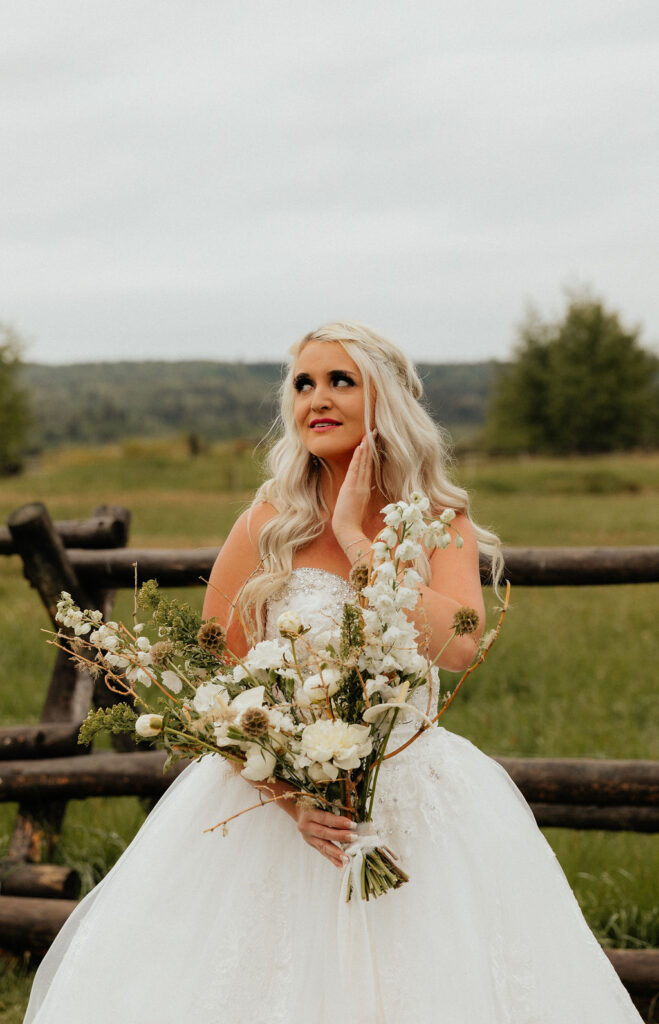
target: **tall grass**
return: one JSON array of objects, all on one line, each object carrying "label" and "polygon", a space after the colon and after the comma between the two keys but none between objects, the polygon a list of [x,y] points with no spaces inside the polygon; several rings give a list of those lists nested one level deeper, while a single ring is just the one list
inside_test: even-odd
[{"label": "tall grass", "polygon": [[[444,720],[447,727],[468,737],[488,753],[523,756],[574,756],[659,759],[659,704],[656,676],[659,586],[516,588],[501,639],[482,670],[469,683]],[[183,444],[153,442],[55,453],[34,464],[24,476],[2,482],[0,512],[4,518],[13,508],[30,500],[44,500],[54,518],[86,517],[98,503],[126,504],[133,512],[131,544],[186,547],[221,544],[258,480],[259,466],[241,444],[217,446],[192,460]],[[458,467],[457,478],[471,490],[475,517],[512,545],[657,544],[656,511],[659,494],[659,454],[558,460],[542,459],[472,461]],[[656,880],[659,875],[659,844],[654,836],[552,829],[546,832],[593,929],[603,942],[633,946],[658,944]],[[38,631],[49,624],[36,596],[23,580],[18,559],[0,559],[0,715],[3,722],[38,721],[53,655]],[[138,829],[146,810],[138,798],[73,800],[68,807],[58,858],[80,869],[87,889],[104,873]],[[15,808],[0,804],[0,843],[9,836]],[[116,606],[118,616],[130,616],[131,596],[123,591]],[[185,591],[185,599],[200,604],[203,590]]]}]

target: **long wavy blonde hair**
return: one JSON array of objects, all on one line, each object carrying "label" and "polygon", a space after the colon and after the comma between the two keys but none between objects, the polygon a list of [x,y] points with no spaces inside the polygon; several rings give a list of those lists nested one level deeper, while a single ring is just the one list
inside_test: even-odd
[{"label": "long wavy blonde hair", "polygon": [[[302,443],[294,417],[294,370],[297,357],[309,342],[339,342],[358,367],[364,383],[364,425],[366,441],[374,461],[375,483],[388,502],[408,500],[412,491],[420,491],[429,498],[434,515],[449,507],[469,515],[469,494],[446,477],[450,460],[447,433],[434,422],[420,403],[424,389],[412,363],[399,348],[372,329],[352,321],[329,323],[302,337],[290,350],[292,359],[280,391],[280,415],[272,430],[281,435],[269,450],[266,463],[269,476],[256,493],[252,506],[268,501],[278,512],[263,528],[258,541],[261,557],[260,571],[246,582],[238,603],[244,618],[252,622],[257,635],[262,635],[265,602],[289,578],[294,553],[322,533],[329,515],[321,487],[322,474],[330,471],[322,460],[312,455]],[[495,586],[501,574],[502,558],[498,537],[473,523],[480,553],[489,561]],[[427,581],[430,570],[424,555],[418,568]],[[369,414],[371,389],[375,392],[373,431]]]}]

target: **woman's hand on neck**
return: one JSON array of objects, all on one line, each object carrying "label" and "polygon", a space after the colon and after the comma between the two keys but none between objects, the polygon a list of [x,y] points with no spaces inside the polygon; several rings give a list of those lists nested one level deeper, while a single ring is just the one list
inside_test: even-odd
[{"label": "woman's hand on neck", "polygon": [[341,467],[333,468],[332,479],[328,483],[327,504],[331,514],[331,525],[336,539],[351,563],[356,560],[360,542],[366,550],[372,541],[366,532],[366,522],[373,519],[380,506],[380,496],[375,493],[372,485],[373,471],[373,460],[365,439],[354,450],[348,466],[341,479]]}]

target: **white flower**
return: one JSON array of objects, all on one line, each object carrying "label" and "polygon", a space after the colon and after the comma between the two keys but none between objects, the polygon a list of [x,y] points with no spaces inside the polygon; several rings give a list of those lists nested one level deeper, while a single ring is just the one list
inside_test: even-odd
[{"label": "white flower", "polygon": [[228,703],[228,693],[223,685],[209,681],[200,685],[196,690],[192,704],[196,711],[201,714],[217,710]]},{"label": "white flower", "polygon": [[461,535],[457,535],[455,539],[455,545],[456,549],[460,549],[463,547],[464,541]]},{"label": "white flower", "polygon": [[418,507],[423,512],[427,512],[430,507],[429,499],[418,491],[414,491],[410,496],[411,503]]},{"label": "white flower", "polygon": [[255,744],[251,744],[247,752],[247,756],[244,767],[240,774],[245,778],[252,781],[262,781],[268,778],[272,775],[276,762],[275,755],[259,746]]},{"label": "white flower", "polygon": [[329,667],[324,669],[321,673],[309,675],[304,681],[303,687],[304,691],[312,701],[324,701],[329,697],[333,696],[338,690],[341,677],[341,671],[334,667]]},{"label": "white flower", "polygon": [[408,588],[416,588],[422,584],[423,584],[423,579],[419,573],[412,567],[408,567],[404,572],[403,577],[404,586]]},{"label": "white flower", "polygon": [[177,693],[181,691],[182,687],[182,681],[175,671],[169,670],[165,670],[162,674],[161,679],[162,683],[173,693]]},{"label": "white flower", "polygon": [[423,523],[423,512],[419,506],[411,504],[405,506],[402,515],[402,521],[409,526],[416,526]]},{"label": "white flower", "polygon": [[127,667],[130,663],[128,659],[120,655],[109,653],[105,656],[105,660],[111,667],[123,669]]},{"label": "white flower", "polygon": [[388,546],[380,541],[376,541],[370,546],[373,553],[373,557],[375,564],[377,564],[391,557]]},{"label": "white flower", "polygon": [[147,687],[151,687],[151,678],[144,668],[142,668],[137,665],[130,665],[126,671],[126,677],[129,681],[139,683]]},{"label": "white flower", "polygon": [[139,736],[146,738],[155,736],[162,732],[163,716],[155,714],[145,714],[138,717],[135,726],[135,730]]},{"label": "white flower", "polygon": [[151,648],[151,644],[149,639],[145,636],[139,636],[136,642],[137,649],[143,652],[148,652]]},{"label": "white flower", "polygon": [[395,700],[389,703],[373,705],[365,710],[362,717],[366,722],[373,723],[377,721],[380,716],[390,711],[405,710],[421,720],[427,725],[433,725],[432,720],[419,709],[410,703]]},{"label": "white flower", "polygon": [[248,708],[253,707],[262,707],[265,694],[265,686],[258,686],[249,688],[243,691],[236,696],[231,703],[231,709],[240,714]]},{"label": "white flower", "polygon": [[422,551],[420,544],[410,539],[406,538],[399,546],[397,550],[397,556],[403,561],[410,561],[419,557]]},{"label": "white flower", "polygon": [[115,650],[119,642],[119,638],[115,632],[109,627],[109,624],[102,624],[98,629],[91,633],[90,637],[90,641],[97,646],[105,650]]},{"label": "white flower", "polygon": [[389,527],[396,529],[402,521],[402,508],[400,504],[389,504],[382,509],[385,524]]},{"label": "white flower", "polygon": [[397,604],[399,608],[411,609],[415,608],[420,596],[419,592],[416,588],[412,589],[408,587],[400,586],[397,591],[396,596]]},{"label": "white flower", "polygon": [[245,665],[250,669],[255,670],[263,670],[267,671],[272,668],[278,669],[283,664],[285,651],[283,647],[275,640],[266,640],[258,643],[248,652],[244,660]]},{"label": "white flower", "polygon": [[444,524],[449,524],[456,518],[456,511],[450,508],[446,508],[440,515],[440,521]]},{"label": "white flower", "polygon": [[391,527],[387,527],[379,533],[378,540],[386,545],[390,549],[395,548],[399,539],[396,530]]},{"label": "white flower", "polygon": [[396,578],[396,571],[394,563],[391,561],[387,561],[380,564],[374,571],[374,576],[378,583],[385,582],[393,582]]},{"label": "white flower", "polygon": [[349,770],[359,767],[360,759],[371,753],[372,743],[369,729],[365,726],[348,724],[341,720],[320,719],[304,728],[301,738],[301,750],[312,762],[316,761],[323,765],[331,760],[337,768]]},{"label": "white flower", "polygon": [[334,781],[338,776],[339,769],[330,762],[324,762],[322,765],[314,761],[307,769],[307,773],[314,782],[319,783]]},{"label": "white flower", "polygon": [[[445,531],[435,537],[435,546],[439,549],[446,549],[450,544],[451,539],[449,533]],[[457,545],[457,541],[456,539],[456,547]]]},{"label": "white flower", "polygon": [[277,627],[278,631],[282,636],[299,635],[302,631],[304,627],[302,620],[296,612],[291,610],[286,610],[277,618]]},{"label": "white flower", "polygon": [[376,693],[381,695],[384,700],[395,697],[397,688],[391,686],[389,676],[378,674],[373,678],[366,679],[366,692],[369,699]]}]

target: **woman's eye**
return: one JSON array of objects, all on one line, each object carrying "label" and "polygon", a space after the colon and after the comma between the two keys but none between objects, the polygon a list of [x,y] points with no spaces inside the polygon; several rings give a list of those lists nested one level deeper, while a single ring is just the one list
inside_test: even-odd
[{"label": "woman's eye", "polygon": [[354,385],[354,381],[347,376],[343,375],[337,375],[333,380],[334,386],[347,386],[349,387]]},{"label": "woman's eye", "polygon": [[311,389],[313,385],[312,386],[312,382],[309,378],[299,377],[294,382],[294,387],[297,393],[302,393]]}]

